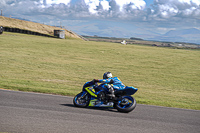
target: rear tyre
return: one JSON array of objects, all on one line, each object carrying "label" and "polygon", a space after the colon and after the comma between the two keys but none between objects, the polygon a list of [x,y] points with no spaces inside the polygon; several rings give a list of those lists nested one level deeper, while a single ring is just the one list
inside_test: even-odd
[{"label": "rear tyre", "polygon": [[131,96],[122,96],[122,99],[118,101],[118,102],[114,104],[114,108],[115,108],[120,112],[128,113],[129,112],[135,109],[136,105],[136,100]]},{"label": "rear tyre", "polygon": [[90,101],[90,95],[86,93],[81,92],[81,93],[78,94],[74,97],[73,102],[76,107],[87,107],[89,105]]}]

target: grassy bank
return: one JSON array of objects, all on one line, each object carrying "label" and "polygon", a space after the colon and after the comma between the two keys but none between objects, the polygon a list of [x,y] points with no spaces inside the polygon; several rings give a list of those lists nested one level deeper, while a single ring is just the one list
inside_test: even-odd
[{"label": "grassy bank", "polygon": [[65,29],[60,29],[62,28],[47,25],[33,22],[29,21],[22,20],[10,18],[2,16],[0,16],[0,26],[12,28],[16,28],[20,29],[27,30],[40,33],[50,35],[54,35],[54,30],[65,30],[65,34],[67,38],[79,38],[80,40],[80,37],[74,33]]},{"label": "grassy bank", "polygon": [[110,70],[114,76],[118,76],[126,86],[134,86],[140,90],[134,95],[138,103],[181,108],[194,109],[200,110],[200,51],[173,49],[134,45],[123,45],[115,43],[90,42],[73,39],[66,39],[66,40],[18,34],[4,32],[0,37],[0,88],[27,91],[68,95],[72,96],[80,92],[84,83],[93,79],[94,78],[102,78],[103,73]]}]

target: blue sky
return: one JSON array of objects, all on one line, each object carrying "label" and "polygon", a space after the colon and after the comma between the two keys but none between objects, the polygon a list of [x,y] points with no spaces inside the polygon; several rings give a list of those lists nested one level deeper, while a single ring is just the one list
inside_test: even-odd
[{"label": "blue sky", "polygon": [[151,6],[149,5],[152,4],[153,4],[153,0],[145,0],[147,7]]},{"label": "blue sky", "polygon": [[121,37],[140,37],[146,39],[160,35],[165,33],[171,30],[178,30],[191,28],[195,28],[200,30],[200,0],[0,0],[0,7],[3,11],[3,15],[8,17],[23,18],[33,21],[50,25],[58,25],[62,24],[66,29],[71,30],[81,35],[96,35],[100,36]]}]

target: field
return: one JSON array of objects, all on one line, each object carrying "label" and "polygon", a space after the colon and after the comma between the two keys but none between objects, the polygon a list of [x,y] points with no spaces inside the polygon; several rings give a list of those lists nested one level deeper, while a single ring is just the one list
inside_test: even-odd
[{"label": "field", "polygon": [[143,40],[139,38],[123,38],[107,37],[90,36],[82,36],[85,38],[91,41],[103,42],[107,42],[120,43],[123,41],[121,40],[126,40],[127,44],[134,44],[150,46],[161,47],[166,47],[176,49],[193,49],[200,50],[200,45],[196,44],[181,42],[169,42],[153,41]]},{"label": "field", "polygon": [[200,110],[200,50],[195,50],[173,49],[168,48],[133,45],[122,45],[119,43],[84,41],[77,39],[59,39],[5,32],[0,37],[0,88],[24,91],[28,91],[73,96],[80,92],[84,83],[95,78],[101,79],[104,72],[109,71],[113,72],[113,76],[118,76],[125,85],[137,87],[138,91],[134,96],[138,103],[171,107],[173,107]]}]

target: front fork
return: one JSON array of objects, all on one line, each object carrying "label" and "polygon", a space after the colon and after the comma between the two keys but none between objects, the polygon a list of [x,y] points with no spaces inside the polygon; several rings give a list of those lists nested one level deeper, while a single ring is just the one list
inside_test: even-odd
[{"label": "front fork", "polygon": [[81,97],[79,98],[87,100],[88,98],[87,94],[88,96],[88,92],[84,91],[81,93],[83,93]]}]

